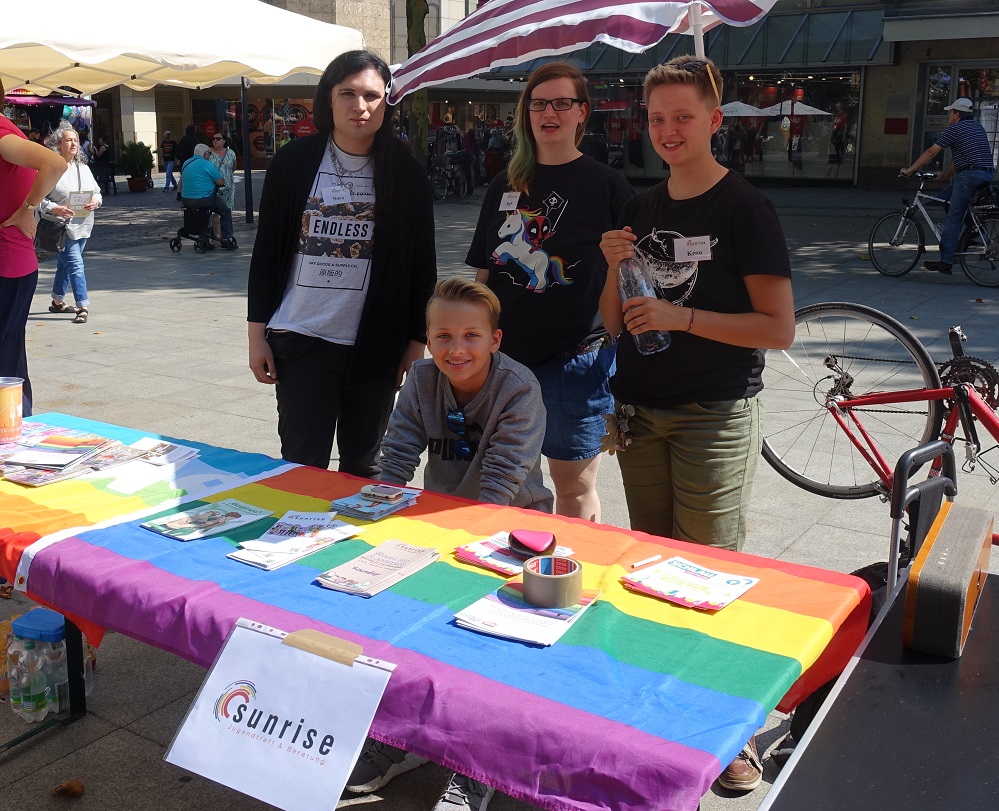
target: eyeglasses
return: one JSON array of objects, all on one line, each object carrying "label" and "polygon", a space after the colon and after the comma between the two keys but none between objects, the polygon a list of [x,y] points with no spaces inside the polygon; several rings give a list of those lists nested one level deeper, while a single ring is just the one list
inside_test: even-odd
[{"label": "eyeglasses", "polygon": [[693,60],[670,65],[670,67],[687,72],[695,73],[703,68],[707,68],[707,73],[712,87],[719,104],[721,103],[721,98],[719,90],[712,72],[707,61],[699,60]]},{"label": "eyeglasses", "polygon": [[554,111],[562,112],[570,110],[574,104],[580,104],[584,103],[584,99],[572,98],[559,98],[548,100],[531,98],[528,102],[528,109],[532,112],[543,112],[550,103]]},{"label": "eyeglasses", "polygon": [[224,139],[220,136],[215,136],[211,139],[214,141],[221,141]]},{"label": "eyeglasses", "polygon": [[459,460],[464,461],[468,461],[472,459],[474,454],[469,440],[466,428],[465,416],[461,410],[449,410],[447,413],[447,423],[448,429],[460,437],[453,443],[455,456]]}]

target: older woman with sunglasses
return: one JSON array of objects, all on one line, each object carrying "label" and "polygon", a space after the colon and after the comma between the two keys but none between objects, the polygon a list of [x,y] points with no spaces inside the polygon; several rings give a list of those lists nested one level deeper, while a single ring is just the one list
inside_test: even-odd
[{"label": "older woman with sunglasses", "polygon": [[495,177],[486,194],[466,263],[476,269],[476,280],[486,283],[500,299],[504,352],[529,368],[539,380],[548,417],[543,449],[556,492],[556,513],[598,521],[601,516],[596,480],[605,425],[602,415],[614,407],[607,380],[613,369],[615,352],[600,317],[599,302],[607,268],[599,247],[600,234],[613,227],[634,191],[621,173],[583,154],[579,149],[590,110],[586,81],[578,69],[566,63],[550,63],[533,72],[518,102],[515,119],[516,147],[508,169]]},{"label": "older woman with sunglasses", "polygon": [[234,173],[236,158],[236,154],[229,146],[227,138],[222,132],[217,132],[212,137],[209,157],[213,164],[219,169],[225,184],[222,188],[221,196],[223,201],[230,209],[234,211]]}]

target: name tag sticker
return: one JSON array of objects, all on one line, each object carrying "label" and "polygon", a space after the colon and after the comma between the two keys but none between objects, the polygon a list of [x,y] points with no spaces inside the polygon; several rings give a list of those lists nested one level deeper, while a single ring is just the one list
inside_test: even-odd
[{"label": "name tag sticker", "polygon": [[680,262],[684,262],[711,259],[711,239],[709,235],[696,237],[680,238],[674,239],[674,247],[675,261]]},{"label": "name tag sticker", "polygon": [[350,202],[350,191],[347,187],[340,185],[329,187],[322,189],[323,201],[325,205],[334,205],[348,203]]},{"label": "name tag sticker", "polygon": [[516,210],[519,201],[520,193],[516,191],[505,192],[502,196],[499,207],[499,211],[512,211]]}]

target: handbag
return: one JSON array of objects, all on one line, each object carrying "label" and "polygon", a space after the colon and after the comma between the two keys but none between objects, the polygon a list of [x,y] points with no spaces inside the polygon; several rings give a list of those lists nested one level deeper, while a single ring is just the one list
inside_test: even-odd
[{"label": "handbag", "polygon": [[[48,252],[62,252],[65,246],[66,234],[66,221],[62,220],[54,221],[40,218],[37,223],[35,239],[35,247],[40,250]],[[78,190],[82,190],[82,182],[80,169],[77,163],[78,185]]]},{"label": "handbag", "polygon": [[40,219],[37,224],[35,239],[35,247],[40,250],[48,252],[60,252],[64,249],[66,236],[66,223],[62,221],[55,221]]}]

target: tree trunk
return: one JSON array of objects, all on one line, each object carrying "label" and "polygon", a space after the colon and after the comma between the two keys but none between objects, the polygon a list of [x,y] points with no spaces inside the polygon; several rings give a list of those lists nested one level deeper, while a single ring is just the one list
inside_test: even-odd
[{"label": "tree trunk", "polygon": [[[420,165],[426,165],[428,136],[428,94],[424,88],[409,95],[411,105],[408,130],[409,144]],[[429,0],[406,0],[407,32],[407,46],[410,57],[426,45],[425,21],[429,13]]]}]

